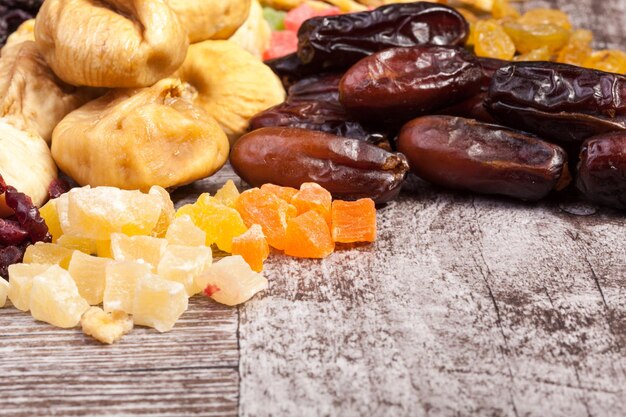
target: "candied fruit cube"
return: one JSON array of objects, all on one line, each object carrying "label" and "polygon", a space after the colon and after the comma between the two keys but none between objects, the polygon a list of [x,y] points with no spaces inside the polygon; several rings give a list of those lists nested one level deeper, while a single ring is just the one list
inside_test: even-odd
[{"label": "candied fruit cube", "polygon": [[76,326],[79,322],[83,313],[89,308],[89,304],[79,295],[78,288],[68,272],[57,265],[53,265],[49,269],[33,278],[30,294],[30,308],[31,314],[35,319],[46,322],[55,326],[63,328],[70,328]]},{"label": "candied fruit cube", "polygon": [[180,208],[177,213],[177,217],[184,215],[189,215],[197,226],[206,233],[206,246],[216,244],[220,250],[231,253],[232,249],[232,239],[248,230],[241,216],[238,211],[219,202],[213,197],[207,194],[203,194],[199,198],[197,202],[191,205],[187,205]]},{"label": "candied fruit cube", "polygon": [[138,280],[134,296],[133,317],[135,324],[154,328],[160,332],[166,332],[172,329],[176,322],[180,317],[188,308],[188,300],[187,293],[183,284],[167,280],[154,275],[152,276],[144,276]]},{"label": "candied fruit cube", "polygon": [[56,242],[62,235],[63,233],[57,210],[57,200],[55,199],[49,201],[43,206],[39,209],[40,215],[44,220],[48,228],[49,232],[52,237],[52,243]]},{"label": "candied fruit cube", "polygon": [[204,289],[195,286],[195,278],[205,272],[212,265],[212,252],[211,248],[204,246],[196,246],[196,247],[177,245],[170,245],[166,249],[158,266],[157,272],[160,277],[172,281],[178,282],[184,285],[188,295],[191,296],[200,292]]},{"label": "candied fruit cube", "polygon": [[76,251],[80,251],[87,254],[97,254],[97,241],[91,239],[78,237],[67,235],[62,235],[56,242],[59,246]]},{"label": "candied fruit cube", "polygon": [[342,243],[367,242],[374,242],[376,239],[376,211],[374,201],[368,198],[355,201],[343,201],[337,200],[332,202],[332,237],[335,242]]},{"label": "candied fruit cube", "polygon": [[335,244],[332,239],[329,227],[325,219],[317,211],[309,211],[289,220],[287,228],[286,237],[285,254],[290,256],[306,258],[324,258],[331,254],[334,250]]},{"label": "candied fruit cube", "polygon": [[157,237],[164,237],[167,230],[175,215],[175,208],[169,193],[162,187],[154,185],[150,189],[148,194],[158,197],[160,199],[161,209],[160,215],[154,228],[152,234]]},{"label": "candied fruit cube", "polygon": [[230,207],[234,207],[235,202],[240,195],[239,191],[233,181],[234,180],[229,180],[215,193],[215,199],[221,203],[225,205]]},{"label": "candied fruit cube", "polygon": [[2,278],[0,278],[0,308],[4,307],[5,306],[9,288],[9,282]]},{"label": "candied fruit cube", "polygon": [[274,184],[266,183],[259,188],[264,191],[269,192],[275,195],[288,203],[291,203],[293,197],[298,193],[298,189],[290,187],[279,186]]},{"label": "candied fruit cube", "polygon": [[109,258],[113,259],[113,255],[111,249],[111,241],[109,240],[97,240],[96,243],[96,253],[98,257]]},{"label": "candied fruit cube", "polygon": [[14,306],[21,311],[29,311],[30,307],[30,290],[31,292],[33,278],[49,269],[53,265],[35,264],[20,264],[10,265],[8,269],[10,282],[9,283],[8,296]]},{"label": "candied fruit cube", "polygon": [[151,268],[149,264],[130,261],[119,261],[108,264],[106,268],[105,287],[103,298],[103,304],[104,310],[108,312],[115,311],[123,311],[129,314],[132,314],[134,295],[138,280],[143,277],[147,276],[151,276]]},{"label": "candied fruit cube", "polygon": [[284,249],[287,226],[288,219],[296,216],[297,210],[294,206],[279,198],[274,194],[257,188],[253,188],[242,193],[236,203],[236,207],[246,225],[251,226],[258,223],[262,228],[269,245],[280,250]]},{"label": "candied fruit cube", "polygon": [[291,204],[297,208],[299,215],[311,210],[317,211],[330,225],[331,217],[331,210],[332,196],[326,189],[315,183],[303,183],[300,188],[299,192],[292,198]]},{"label": "candied fruit cube", "polygon": [[269,257],[269,246],[262,229],[260,225],[254,224],[243,234],[233,239],[233,255],[241,255],[254,271],[259,272],[263,271],[263,262]]},{"label": "candied fruit cube", "polygon": [[199,280],[203,284],[205,294],[217,302],[230,306],[234,306],[242,303],[250,299],[257,293],[268,288],[268,281],[259,273],[253,271],[243,257],[236,255],[226,257],[215,263],[209,269],[206,274],[202,275]]},{"label": "candied fruit cube", "polygon": [[97,307],[92,307],[83,314],[81,320],[81,324],[84,334],[91,336],[102,343],[111,344],[121,339],[121,337],[133,329],[133,320],[125,312],[117,311],[108,313]]},{"label": "candied fruit cube", "polygon": [[113,255],[113,259],[120,261],[133,261],[144,262],[152,266],[155,271],[167,246],[167,240],[148,236],[129,236],[119,233],[115,233],[111,235],[111,251]]},{"label": "candied fruit cube", "polygon": [[107,240],[112,233],[123,233],[129,235],[149,235],[155,228],[161,216],[163,205],[163,199],[158,195],[145,194],[138,191],[123,190],[112,187],[100,187],[90,188],[84,187],[71,190],[67,195],[67,208],[65,220],[61,212],[63,203],[59,200],[57,207],[63,232],[70,235],[89,238],[97,240]]},{"label": "candied fruit cube", "polygon": [[204,246],[206,243],[206,233],[195,225],[192,219],[189,215],[183,215],[174,219],[170,225],[165,236],[166,239],[170,245],[200,246]]},{"label": "candied fruit cube", "polygon": [[69,263],[68,271],[76,283],[79,293],[90,305],[96,305],[102,303],[103,299],[106,279],[106,268],[110,262],[114,262],[111,259],[92,256],[79,251],[75,251]]},{"label": "candied fruit cube", "polygon": [[55,264],[60,266],[65,269],[69,266],[69,262],[73,254],[74,250],[69,249],[53,243],[38,242],[34,245],[28,246],[24,255],[23,262],[29,264],[33,263],[36,264]]}]

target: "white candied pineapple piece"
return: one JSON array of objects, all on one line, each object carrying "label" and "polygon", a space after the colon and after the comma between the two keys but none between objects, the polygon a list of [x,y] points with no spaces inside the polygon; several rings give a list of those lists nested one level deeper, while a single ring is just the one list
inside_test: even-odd
[{"label": "white candied pineapple piece", "polygon": [[9,288],[9,282],[2,278],[0,278],[0,308],[4,307],[5,306]]},{"label": "white candied pineapple piece", "polygon": [[89,304],[79,295],[78,289],[73,279],[67,271],[56,265],[54,265],[44,272],[34,277],[30,293],[30,308],[31,314],[35,319],[46,322],[55,326],[63,328],[70,328],[76,326],[80,321],[82,314],[89,308]]},{"label": "white candied pineapple piece", "polygon": [[107,264],[105,275],[105,287],[103,297],[103,306],[105,312],[122,311],[132,315],[134,295],[138,280],[143,277],[151,274],[151,267],[149,264],[130,261],[118,261]]},{"label": "white candied pineapple piece", "polygon": [[178,319],[188,309],[188,298],[184,285],[180,283],[167,280],[155,275],[142,277],[138,280],[134,295],[133,318],[135,324],[154,328],[160,332],[166,332],[172,329]]},{"label": "white candied pineapple piece", "polygon": [[201,246],[205,246],[206,240],[206,233],[201,229],[196,226],[190,216],[184,215],[173,220],[168,229],[165,236],[166,240],[172,245]]},{"label": "white candied pineapple piece", "polygon": [[161,238],[157,238],[149,236],[134,236],[130,237],[124,234],[118,233],[111,234],[111,251],[114,259],[120,261],[133,261],[144,262],[150,265],[154,271],[155,271],[164,252],[167,246],[167,240]]},{"label": "white candied pineapple piece", "polygon": [[213,264],[206,273],[197,278],[196,282],[198,286],[205,288],[205,294],[214,300],[225,305],[234,306],[242,303],[252,298],[255,294],[268,288],[268,280],[259,273],[253,271],[241,255],[235,255],[226,257]]},{"label": "white candied pineapple piece", "polygon": [[204,290],[195,284],[195,278],[207,271],[212,263],[212,251],[210,247],[202,246],[197,246],[169,245],[165,251],[158,266],[157,272],[159,276],[165,279],[183,284],[189,297]]},{"label": "white candied pineapple piece", "polygon": [[8,269],[9,275],[9,282],[8,297],[16,308],[25,312],[30,310],[30,294],[33,278],[49,269],[53,265],[45,264],[27,264],[22,263],[18,264],[10,265]]},{"label": "white candied pineapple piece", "polygon": [[69,264],[68,270],[77,285],[80,295],[91,305],[97,305],[103,302],[106,277],[106,268],[109,263],[114,262],[111,259],[92,256],[76,250],[73,254]]}]

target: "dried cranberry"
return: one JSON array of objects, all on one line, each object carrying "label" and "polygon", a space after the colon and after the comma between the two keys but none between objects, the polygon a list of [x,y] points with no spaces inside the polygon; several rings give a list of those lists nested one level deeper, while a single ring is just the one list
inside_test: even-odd
[{"label": "dried cranberry", "polygon": [[5,219],[0,219],[0,245],[5,246],[17,245],[22,243],[28,237],[28,233],[23,229],[19,223],[13,220]]},{"label": "dried cranberry", "polygon": [[63,194],[67,193],[71,188],[70,184],[65,179],[59,178],[55,178],[51,183],[48,188],[48,193],[50,198],[53,199],[60,197]]},{"label": "dried cranberry", "polygon": [[25,250],[25,246],[8,246],[4,248],[0,248],[0,276],[8,280],[8,268],[10,265],[22,262]]}]

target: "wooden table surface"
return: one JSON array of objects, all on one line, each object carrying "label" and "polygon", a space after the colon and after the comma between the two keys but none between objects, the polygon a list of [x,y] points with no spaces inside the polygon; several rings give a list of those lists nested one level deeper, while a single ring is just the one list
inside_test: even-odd
[{"label": "wooden table surface", "polygon": [[[626,215],[570,200],[526,204],[500,199],[447,192],[412,180],[399,200],[379,211],[379,241],[374,245],[338,252],[323,261],[297,260],[273,254],[266,266],[270,289],[239,308],[228,308],[201,297],[193,297],[190,308],[172,332],[165,334],[139,327],[115,346],[103,346],[75,330],[60,331],[12,308],[0,310],[0,416],[146,415],[265,416],[565,416],[626,416]],[[572,16],[575,25],[595,30],[597,47],[626,48],[626,0],[525,1],[525,7],[557,5]],[[228,168],[215,177],[176,192],[179,205],[215,188],[233,174]]]}]

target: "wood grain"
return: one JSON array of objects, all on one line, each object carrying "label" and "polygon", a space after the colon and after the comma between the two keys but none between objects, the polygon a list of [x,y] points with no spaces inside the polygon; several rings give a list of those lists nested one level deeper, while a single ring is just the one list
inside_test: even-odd
[{"label": "wood grain", "polygon": [[[446,192],[413,179],[400,199],[379,212],[379,241],[373,245],[341,250],[324,261],[295,260],[274,253],[266,266],[271,288],[237,310],[197,296],[173,331],[165,334],[138,327],[115,346],[103,346],[75,330],[60,330],[34,320],[27,315],[10,308],[0,309],[0,416],[146,415],[267,416],[459,416],[622,417],[626,415],[626,226],[623,213],[592,207],[570,199],[527,205],[505,200]],[[597,48],[624,46],[626,0],[523,1],[523,8],[557,5],[572,16],[575,25],[595,30]],[[227,179],[237,177],[227,168],[215,176],[173,193],[178,205],[193,201],[201,192],[214,192]],[[595,213],[578,217],[574,212]]]}]

